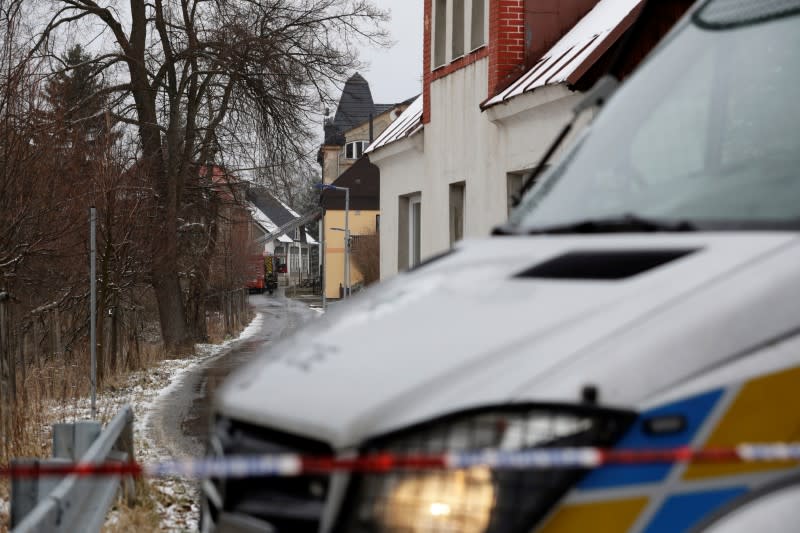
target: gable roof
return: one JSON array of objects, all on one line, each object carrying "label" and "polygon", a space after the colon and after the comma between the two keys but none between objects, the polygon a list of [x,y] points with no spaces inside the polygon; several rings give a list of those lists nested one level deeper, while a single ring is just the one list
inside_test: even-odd
[{"label": "gable roof", "polygon": [[365,151],[366,154],[393,142],[412,135],[422,128],[423,96],[420,94],[390,126],[370,144]]},{"label": "gable roof", "polygon": [[[271,220],[254,204],[248,201],[247,203],[250,214],[257,225],[262,228],[265,233],[265,237],[274,235],[278,230],[278,226]],[[284,234],[277,237],[280,242],[289,243],[293,242],[292,239]]]},{"label": "gable roof", "polygon": [[600,0],[591,11],[587,14],[567,33],[527,72],[507,88],[483,104],[484,109],[540,87],[565,82],[573,85],[594,63],[601,55],[605,53],[630,26],[638,15],[642,0]]},{"label": "gable roof", "polygon": [[279,200],[263,187],[253,185],[248,188],[246,196],[247,200],[260,210],[270,221],[278,227],[282,226],[294,220],[299,216]]},{"label": "gable roof", "polygon": [[261,241],[270,242],[275,239],[286,244],[294,242],[287,234],[299,227],[308,244],[316,244],[316,242],[302,227],[319,217],[317,210],[302,216],[273,195],[264,187],[256,185],[252,185],[247,189],[246,198],[250,206],[250,211],[254,221],[268,233]]}]

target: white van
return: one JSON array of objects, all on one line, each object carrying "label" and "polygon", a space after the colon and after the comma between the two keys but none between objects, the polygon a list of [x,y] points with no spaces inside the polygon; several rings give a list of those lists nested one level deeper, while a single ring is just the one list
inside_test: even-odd
[{"label": "white van", "polygon": [[[730,448],[746,442],[800,442],[800,40],[800,0],[703,0],[692,9],[636,73],[617,91],[568,154],[538,181],[497,236],[460,244],[449,253],[360,295],[294,337],[284,340],[230,378],[216,398],[211,450],[214,455],[292,453],[348,457],[379,451],[432,454],[481,449],[513,451],[544,447],[591,446],[625,449]],[[203,527],[248,531],[436,533],[678,532],[706,526],[727,532],[715,515],[797,471],[797,463],[752,463],[610,465],[595,469],[399,471],[388,474],[345,474],[204,482]]]}]

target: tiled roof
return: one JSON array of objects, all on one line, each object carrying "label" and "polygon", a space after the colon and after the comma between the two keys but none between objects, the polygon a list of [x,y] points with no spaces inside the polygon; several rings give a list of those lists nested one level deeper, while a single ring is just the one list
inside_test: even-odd
[{"label": "tiled roof", "polygon": [[416,98],[402,114],[393,122],[389,126],[374,142],[367,147],[364,153],[369,153],[395,141],[410,136],[422,127],[421,123],[423,107],[422,108],[423,97],[421,95]]},{"label": "tiled roof", "polygon": [[621,34],[628,28],[635,18],[635,11],[643,0],[600,0],[594,8],[588,13],[565,35],[527,72],[509,87],[486,102],[484,108],[504,102],[514,97],[534,90],[539,87],[566,82],[575,83],[599,56],[610,48]]}]

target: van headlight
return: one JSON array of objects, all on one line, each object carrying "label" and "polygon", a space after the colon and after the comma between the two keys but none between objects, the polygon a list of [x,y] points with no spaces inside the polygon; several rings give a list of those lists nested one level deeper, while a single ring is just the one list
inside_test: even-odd
[{"label": "van headlight", "polygon": [[[437,471],[402,471],[385,474],[354,475],[336,531],[358,532],[425,533],[443,532],[478,533],[506,532],[533,527],[549,508],[571,488],[586,471],[579,469],[537,470],[494,470],[483,466],[461,470]],[[621,436],[636,416],[630,412],[579,406],[540,406],[534,405],[475,410],[444,417],[372,440],[361,452],[368,454],[387,451],[399,454],[434,454],[485,449],[512,451],[546,447],[612,446]]]},{"label": "van headlight", "polygon": [[495,497],[490,471],[486,468],[473,468],[468,470],[455,471],[437,475],[409,476],[394,483],[389,492],[386,501],[385,524],[400,531],[415,532],[481,533],[487,530]]}]

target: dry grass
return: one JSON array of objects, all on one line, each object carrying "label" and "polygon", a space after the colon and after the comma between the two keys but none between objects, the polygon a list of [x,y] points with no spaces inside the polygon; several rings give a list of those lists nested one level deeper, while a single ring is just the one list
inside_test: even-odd
[{"label": "dry grass", "polygon": [[217,312],[212,312],[207,321],[207,326],[208,342],[212,344],[217,344],[223,342],[226,338],[224,321],[221,314]]},{"label": "dry grass", "polygon": [[[207,320],[207,326],[208,342],[211,344],[218,344],[230,338],[230,334],[227,334],[223,317],[219,312],[211,312]],[[252,311],[248,310],[243,318],[243,322],[246,324],[250,322],[254,316]],[[242,330],[243,326],[236,329],[236,334]]]},{"label": "dry grass", "polygon": [[146,481],[139,480],[136,484],[136,500],[135,505],[130,505],[123,497],[119,497],[110,512],[110,518],[101,530],[104,533],[125,533],[133,531],[145,532],[158,530],[160,519],[159,510],[154,492]]},{"label": "dry grass", "polygon": [[[24,372],[18,371],[17,376],[18,403],[14,410],[11,430],[0,446],[0,464],[8,464],[11,457],[49,457],[51,453],[51,424],[62,420],[54,420],[54,412],[60,412],[63,419],[68,412],[78,412],[78,401],[90,396],[90,357],[88,353],[72,353],[68,362],[51,359],[35,364],[26,365]],[[104,531],[154,531],[159,529],[159,509],[184,503],[162,501],[167,496],[151,487],[149,481],[142,481],[137,488],[138,501],[133,507],[120,500],[112,511],[113,519],[104,527]],[[158,343],[147,343],[141,342],[138,354],[127,356],[115,373],[105,368],[105,377],[98,389],[98,394],[115,391],[129,385],[130,374],[135,371],[152,368],[170,357]],[[209,342],[218,343],[226,339],[224,322],[221,316],[213,313],[208,322]],[[9,501],[10,487],[8,479],[0,479],[0,500]],[[0,533],[7,533],[9,521],[8,511],[0,507]],[[98,413],[103,423],[116,413]],[[247,323],[253,314],[248,312]]]}]

